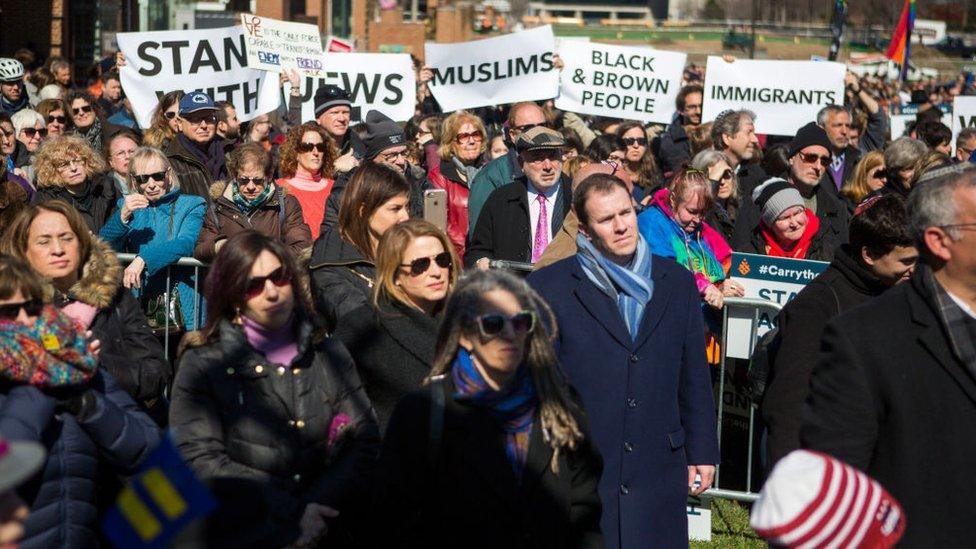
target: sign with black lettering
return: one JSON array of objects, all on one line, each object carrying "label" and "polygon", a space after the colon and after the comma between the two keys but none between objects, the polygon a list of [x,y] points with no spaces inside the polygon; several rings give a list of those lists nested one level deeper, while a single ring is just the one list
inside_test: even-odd
[{"label": "sign with black lettering", "polygon": [[559,73],[554,64],[555,43],[551,27],[547,25],[529,30],[471,42],[446,44],[428,43],[425,48],[426,63],[433,71],[433,78],[427,85],[444,112],[509,103],[554,98],[558,93]]},{"label": "sign with black lettering", "polygon": [[118,33],[118,43],[127,60],[120,72],[122,88],[130,99],[139,125],[148,128],[159,97],[173,90],[202,91],[208,94],[216,101],[229,101],[235,106],[238,118],[243,122],[276,109],[280,103],[278,74],[248,68],[244,33],[241,26],[201,30]]},{"label": "sign with black lettering", "polygon": [[[955,151],[955,145],[956,139],[963,128],[976,126],[976,96],[964,96],[960,95],[955,97],[953,101],[951,129],[953,137],[952,142],[952,150]],[[943,123],[945,121],[943,116]]]},{"label": "sign with black lettering", "polygon": [[[325,69],[319,78],[306,77],[301,81],[302,121],[314,121],[314,93],[321,85],[333,84],[345,90],[350,94],[354,113],[358,111],[363,119],[370,109],[381,111],[395,121],[405,121],[413,117],[416,100],[416,80],[409,54],[355,53],[327,53],[322,58]],[[286,82],[285,97],[289,97],[290,87]]]},{"label": "sign with black lettering", "polygon": [[245,31],[248,65],[252,68],[279,73],[287,69],[296,70],[306,76],[319,77],[323,71],[322,58],[322,42],[317,25],[289,22],[248,14],[241,14],[241,21]]},{"label": "sign with black lettering", "polygon": [[670,123],[675,107],[674,102],[681,85],[681,79],[687,56],[683,53],[660,51],[643,47],[632,47],[574,41],[561,41],[559,53],[564,65],[561,76],[560,92],[555,104],[557,108],[572,112],[648,122]]},{"label": "sign with black lettering", "polygon": [[800,127],[815,120],[819,110],[828,104],[844,104],[844,78],[846,66],[840,63],[817,61],[735,60],[730,63],[718,56],[709,56],[707,60],[702,122],[713,121],[721,111],[747,109],[757,114],[756,133],[793,136]]}]

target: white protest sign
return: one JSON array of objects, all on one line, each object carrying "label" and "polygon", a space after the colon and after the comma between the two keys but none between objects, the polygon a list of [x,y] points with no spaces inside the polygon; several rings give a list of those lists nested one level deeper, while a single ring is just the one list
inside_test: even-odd
[{"label": "white protest sign", "polygon": [[[330,53],[322,57],[325,69],[319,78],[303,77],[301,86],[302,98],[302,121],[314,120],[314,94],[319,87],[329,84],[335,85],[349,92],[354,109],[360,112],[363,119],[369,110],[378,110],[396,121],[406,121],[414,115],[416,99],[416,82],[412,62],[408,54],[354,53]],[[287,98],[290,93],[290,86],[286,82],[284,93]]]},{"label": "white protest sign", "polygon": [[[792,299],[811,281],[829,266],[827,262],[792,259],[734,252],[731,259],[731,278],[741,284],[745,290],[743,297],[771,301],[783,306]],[[727,337],[727,357],[749,359],[754,342],[749,340],[753,319],[753,309],[740,307],[730,306]],[[757,339],[774,327],[773,319],[767,312],[759,314]]]},{"label": "white protest sign", "polygon": [[686,504],[686,511],[688,523],[688,540],[711,541],[711,520],[710,499],[699,496],[688,496]]},{"label": "white protest sign", "polygon": [[118,33],[118,44],[126,59],[126,64],[120,71],[121,83],[126,95],[130,98],[139,126],[148,129],[159,96],[174,90],[207,92],[215,101],[230,101],[235,107],[240,121],[248,121],[259,115],[275,110],[281,104],[277,75],[247,67],[243,29],[238,26],[220,29]]},{"label": "white protest sign", "polygon": [[[905,135],[908,124],[915,121],[917,115],[913,114],[900,114],[898,115],[890,115],[889,119],[890,133],[892,140],[896,139]],[[942,123],[951,128],[953,127],[953,118],[952,113],[944,113],[941,119]],[[953,133],[953,142],[954,140],[957,132]],[[976,115],[976,110],[973,114]]]},{"label": "white protest sign", "polygon": [[317,25],[287,22],[249,14],[241,14],[241,20],[245,30],[248,67],[273,72],[281,72],[286,69],[295,69],[307,76],[320,76],[322,69],[322,48],[321,39]]},{"label": "white protest sign", "polygon": [[553,98],[558,94],[559,73],[554,64],[555,45],[551,26],[545,25],[534,29],[471,42],[444,44],[428,43],[425,48],[426,63],[433,71],[433,77],[428,86],[444,112],[477,107]]},{"label": "white protest sign", "polygon": [[722,111],[747,109],[756,113],[755,129],[757,133],[792,136],[800,127],[815,120],[819,110],[829,104],[843,105],[845,65],[833,62],[760,60],[736,60],[730,63],[718,56],[709,56],[707,60],[702,122],[713,121]]},{"label": "white protest sign", "polygon": [[670,123],[675,108],[674,102],[681,85],[681,80],[687,57],[684,53],[661,51],[643,47],[633,47],[570,41],[561,41],[559,52],[564,64],[561,76],[559,96],[554,104],[557,108],[572,112],[648,122]]},{"label": "white protest sign", "polygon": [[952,128],[953,142],[953,155],[955,152],[955,142],[958,135],[963,128],[976,126],[976,96],[956,96],[953,101],[952,120],[951,124],[947,124]]}]

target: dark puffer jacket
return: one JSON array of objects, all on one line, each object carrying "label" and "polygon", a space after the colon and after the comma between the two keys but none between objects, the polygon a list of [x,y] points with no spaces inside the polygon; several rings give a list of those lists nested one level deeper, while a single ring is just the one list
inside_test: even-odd
[{"label": "dark puffer jacket", "polygon": [[[341,344],[332,338],[316,338],[309,323],[298,327],[298,357],[289,365],[273,364],[247,343],[243,329],[225,321],[219,327],[218,340],[187,350],[178,366],[170,418],[177,446],[192,469],[210,486],[219,503],[218,511],[207,520],[207,545],[225,547],[280,547],[293,543],[299,534],[299,521],[307,503],[325,504],[340,511],[345,519],[354,516],[380,443],[375,417],[349,354]],[[349,421],[335,443],[329,437],[343,414]]]},{"label": "dark puffer jacket", "polygon": [[19,488],[18,492],[31,509],[25,525],[25,535],[20,547],[24,549],[73,548],[89,548],[97,546],[98,521],[96,476],[99,466],[108,466],[118,472],[131,472],[157,446],[160,434],[155,424],[114,381],[103,369],[89,383],[96,397],[95,411],[82,421],[78,421],[73,414],[56,410],[56,400],[32,386],[22,385],[0,389],[0,431],[9,440],[38,442],[46,447],[48,455],[41,471],[30,481]]},{"label": "dark puffer jacket", "polygon": [[[209,191],[211,186],[215,183],[214,178],[208,170],[197,158],[192,152],[188,150],[178,136],[171,140],[164,151],[170,162],[179,182],[180,187],[184,193],[203,197],[209,203],[211,199]],[[218,135],[214,139],[221,139]],[[224,146],[226,151],[226,142]]]},{"label": "dark puffer jacket", "polygon": [[194,257],[203,262],[211,262],[216,255],[215,245],[218,240],[226,239],[240,232],[254,230],[277,239],[287,246],[297,258],[312,246],[311,232],[304,220],[301,206],[296,198],[287,194],[283,188],[277,187],[270,197],[247,216],[233,202],[231,186],[225,181],[219,181],[210,187],[211,203],[204,218],[204,222],[194,252]]},{"label": "dark puffer jacket", "polygon": [[341,319],[353,311],[368,304],[371,298],[375,268],[375,264],[364,256],[358,248],[342,239],[338,230],[328,230],[315,242],[310,262],[311,280],[316,309],[324,318],[330,330],[334,330]]},{"label": "dark puffer jacket", "polygon": [[96,177],[84,183],[89,186],[88,191],[90,195],[87,200],[79,200],[78,196],[68,191],[66,187],[59,185],[40,185],[33,199],[34,203],[54,199],[63,200],[78,210],[91,232],[97,235],[114,212],[120,196],[114,184],[108,178]]}]

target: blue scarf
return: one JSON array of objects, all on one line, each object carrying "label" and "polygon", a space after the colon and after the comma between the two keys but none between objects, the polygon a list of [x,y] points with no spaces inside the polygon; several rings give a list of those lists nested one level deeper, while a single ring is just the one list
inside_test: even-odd
[{"label": "blue scarf", "polygon": [[653,296],[652,265],[652,255],[644,238],[640,235],[634,258],[627,267],[620,266],[603,256],[584,235],[580,234],[576,237],[578,250],[576,256],[586,276],[604,293],[615,300],[632,339],[636,339],[645,308]]},{"label": "blue scarf", "polygon": [[537,402],[535,388],[528,366],[521,365],[508,385],[497,391],[491,388],[475,365],[470,355],[465,349],[460,348],[452,368],[452,375],[456,390],[454,397],[457,402],[466,403],[486,409],[490,415],[498,421],[506,434],[506,455],[515,475],[516,479],[520,482],[527,457],[531,430]]}]

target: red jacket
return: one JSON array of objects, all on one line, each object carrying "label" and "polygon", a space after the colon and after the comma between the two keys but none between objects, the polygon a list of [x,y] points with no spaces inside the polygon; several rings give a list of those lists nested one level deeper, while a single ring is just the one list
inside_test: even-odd
[{"label": "red jacket", "polygon": [[460,178],[455,167],[448,161],[442,161],[428,172],[428,181],[436,188],[447,190],[447,233],[459,256],[464,258],[465,244],[469,226],[468,207],[469,187]]}]

